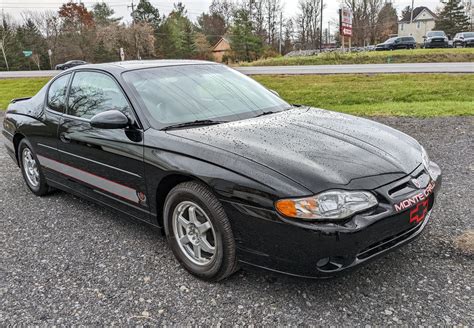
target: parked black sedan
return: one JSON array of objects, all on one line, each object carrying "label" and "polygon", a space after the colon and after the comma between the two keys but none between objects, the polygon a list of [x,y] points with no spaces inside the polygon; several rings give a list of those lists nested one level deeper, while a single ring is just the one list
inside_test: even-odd
[{"label": "parked black sedan", "polygon": [[416,47],[416,42],[414,38],[412,37],[394,37],[385,41],[384,43],[378,44],[375,48],[376,51],[394,50],[401,49],[415,49]]},{"label": "parked black sedan", "polygon": [[81,65],[83,65],[87,64],[87,62],[82,60],[71,60],[64,63],[60,64],[59,64],[55,66],[55,70],[64,70]]},{"label": "parked black sedan", "polygon": [[424,38],[424,42],[423,47],[426,48],[448,48],[449,46],[449,39],[446,35],[444,31],[429,31]]},{"label": "parked black sedan", "polygon": [[456,34],[453,40],[453,45],[455,48],[462,47],[462,48],[469,47],[473,47],[474,45],[474,32],[462,32],[464,33],[460,33]]},{"label": "parked black sedan", "polygon": [[196,61],[142,61],[80,66],[59,74],[32,98],[15,100],[9,106],[2,126],[8,152],[20,168],[29,189],[40,197],[57,188],[85,198],[162,228],[176,257],[188,271],[203,279],[214,281],[228,277],[241,263],[304,277],[330,277],[373,259],[416,238],[427,225],[441,179],[440,169],[416,140],[394,129],[365,119],[319,109],[289,104],[253,80],[223,65]]}]

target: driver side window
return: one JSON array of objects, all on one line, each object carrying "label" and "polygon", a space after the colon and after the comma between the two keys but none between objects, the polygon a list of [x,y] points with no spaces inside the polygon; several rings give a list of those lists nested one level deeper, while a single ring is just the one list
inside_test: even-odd
[{"label": "driver side window", "polygon": [[83,72],[76,72],[70,87],[68,105],[68,114],[74,116],[86,119],[90,119],[95,115],[99,113],[114,109],[120,111],[129,117],[130,106],[122,91],[115,81],[110,76],[97,72]]}]

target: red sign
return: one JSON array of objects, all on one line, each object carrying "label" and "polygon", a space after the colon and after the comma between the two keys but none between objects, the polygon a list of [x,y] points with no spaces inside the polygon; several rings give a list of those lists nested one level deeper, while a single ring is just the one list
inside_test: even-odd
[{"label": "red sign", "polygon": [[344,8],[340,10],[340,32],[342,36],[347,36],[351,37],[352,35],[352,24],[353,17],[352,12],[349,8]]},{"label": "red sign", "polygon": [[352,29],[350,28],[342,27],[341,32],[342,35],[351,37],[352,35]]}]

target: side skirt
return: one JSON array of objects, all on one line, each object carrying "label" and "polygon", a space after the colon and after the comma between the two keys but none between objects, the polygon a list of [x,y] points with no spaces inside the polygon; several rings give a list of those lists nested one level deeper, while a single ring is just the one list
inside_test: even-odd
[{"label": "side skirt", "polygon": [[71,188],[65,185],[50,178],[46,178],[47,184],[50,186],[63,191],[92,202],[96,204],[102,205],[129,218],[131,218],[140,222],[146,223],[148,225],[162,230],[162,227],[140,218],[125,212],[107,203],[89,196]]}]

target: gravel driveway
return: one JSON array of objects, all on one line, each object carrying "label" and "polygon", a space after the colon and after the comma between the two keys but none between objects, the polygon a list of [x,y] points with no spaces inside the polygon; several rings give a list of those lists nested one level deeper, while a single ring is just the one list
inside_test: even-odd
[{"label": "gravel driveway", "polygon": [[193,324],[208,325],[273,324],[354,325],[386,325],[390,324],[419,325],[474,325],[473,282],[474,265],[473,256],[455,249],[453,238],[472,228],[474,191],[473,117],[433,119],[384,118],[378,120],[411,134],[423,143],[433,159],[440,164],[444,172],[443,188],[426,231],[417,241],[346,276],[330,280],[304,280],[247,269],[241,271],[222,283],[210,284],[197,280],[184,271],[173,257],[163,237],[155,230],[143,224],[128,220],[106,209],[62,192],[43,198],[34,197],[24,184],[19,171],[0,144],[0,255],[0,326],[15,324],[30,325],[120,325]]}]

